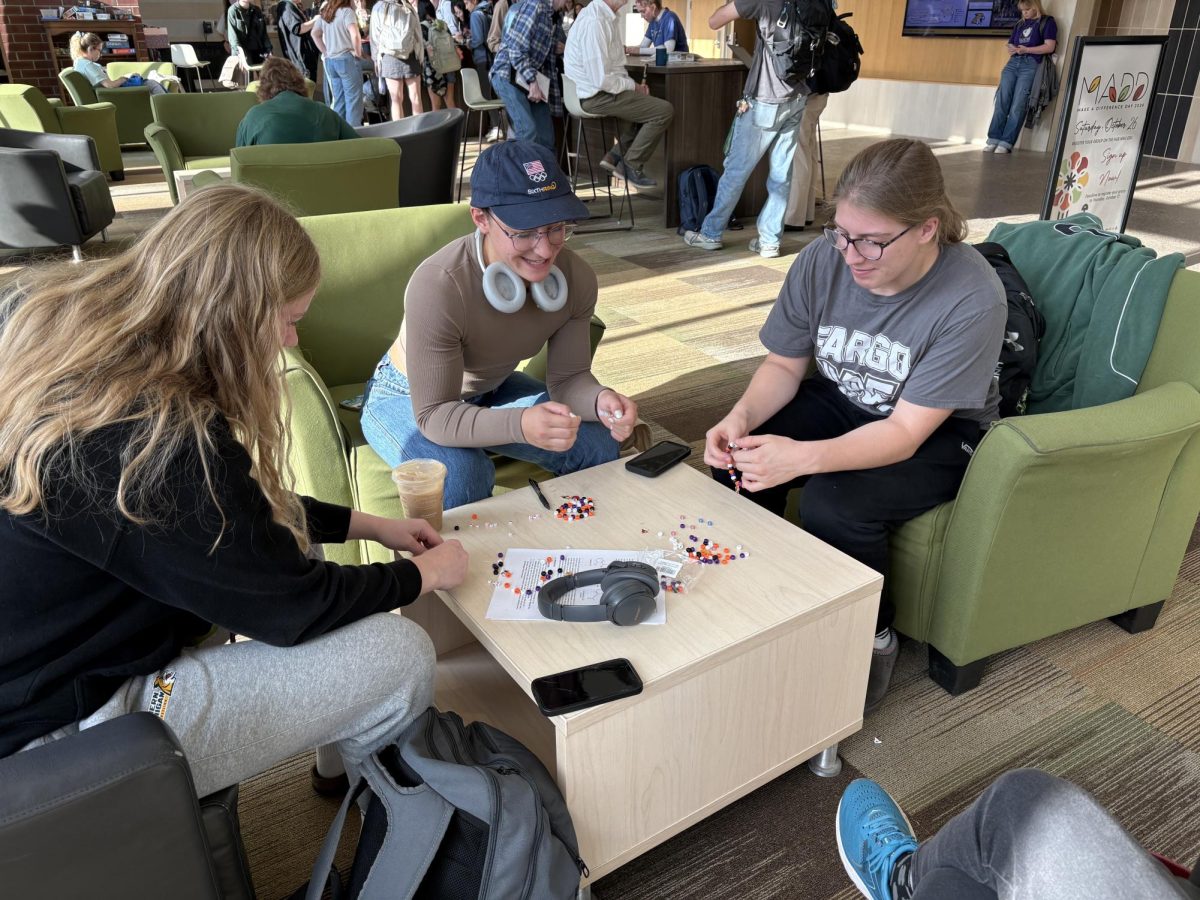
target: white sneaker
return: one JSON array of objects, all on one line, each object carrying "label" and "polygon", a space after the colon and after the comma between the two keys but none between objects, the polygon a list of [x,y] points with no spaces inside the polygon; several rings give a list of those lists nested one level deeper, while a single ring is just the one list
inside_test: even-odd
[{"label": "white sneaker", "polygon": [[987,153],[993,152],[997,149],[996,145],[992,144],[985,144],[982,149],[982,152]]},{"label": "white sneaker", "polygon": [[780,249],[779,245],[767,245],[761,244],[759,238],[755,237],[749,243],[748,248],[751,252],[758,253],[759,257],[767,259],[776,258],[780,257]]},{"label": "white sneaker", "polygon": [[1011,154],[1011,149],[997,146],[994,152],[998,154]]},{"label": "white sneaker", "polygon": [[494,127],[488,131],[484,139],[484,143],[493,143],[499,141],[502,136],[501,129],[498,127]]},{"label": "white sneaker", "polygon": [[688,230],[683,237],[683,242],[688,246],[707,251],[715,251],[723,248],[723,243],[719,240],[714,240],[706,237],[700,232]]}]

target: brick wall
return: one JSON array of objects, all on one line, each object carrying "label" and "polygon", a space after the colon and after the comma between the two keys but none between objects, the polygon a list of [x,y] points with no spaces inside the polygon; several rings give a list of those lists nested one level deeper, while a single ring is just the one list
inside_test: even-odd
[{"label": "brick wall", "polygon": [[[38,11],[41,6],[59,5],[48,0],[39,3],[26,0],[0,0],[0,48],[2,48],[10,83],[35,85],[49,97],[63,97],[57,77],[58,69],[65,67],[52,54]],[[108,5],[139,13],[139,0],[118,0]],[[84,26],[89,30],[98,31],[107,25],[129,28],[129,23],[113,22],[89,22]],[[145,47],[141,23],[136,26],[136,43],[138,47]]]}]

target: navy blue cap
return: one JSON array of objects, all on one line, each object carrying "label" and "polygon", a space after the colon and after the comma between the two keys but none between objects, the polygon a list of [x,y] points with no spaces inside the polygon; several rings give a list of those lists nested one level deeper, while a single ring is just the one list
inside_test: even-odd
[{"label": "navy blue cap", "polygon": [[505,225],[517,230],[531,230],[558,222],[583,220],[589,217],[588,209],[574,194],[569,180],[558,165],[553,151],[537,143],[517,140],[493,144],[482,152],[475,163],[471,177],[471,206],[482,209],[490,208]]}]

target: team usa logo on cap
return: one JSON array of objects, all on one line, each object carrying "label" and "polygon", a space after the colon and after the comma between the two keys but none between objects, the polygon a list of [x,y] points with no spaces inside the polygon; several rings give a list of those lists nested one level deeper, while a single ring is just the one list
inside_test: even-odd
[{"label": "team usa logo on cap", "polygon": [[523,167],[530,180],[536,183],[544,182],[547,178],[548,174],[541,160],[536,160],[523,163]]}]

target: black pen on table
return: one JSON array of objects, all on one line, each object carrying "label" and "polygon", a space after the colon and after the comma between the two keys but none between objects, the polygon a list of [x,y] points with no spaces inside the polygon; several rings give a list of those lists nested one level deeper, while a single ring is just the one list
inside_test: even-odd
[{"label": "black pen on table", "polygon": [[550,510],[551,508],[550,504],[542,492],[537,482],[534,478],[529,478],[528,482],[535,493],[538,499],[545,509]]}]

